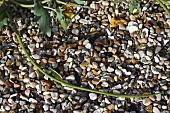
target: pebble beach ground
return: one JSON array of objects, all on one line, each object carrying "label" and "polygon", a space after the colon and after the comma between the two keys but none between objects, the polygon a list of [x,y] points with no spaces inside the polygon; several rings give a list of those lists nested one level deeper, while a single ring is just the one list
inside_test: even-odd
[{"label": "pebble beach ground", "polygon": [[[134,10],[133,14],[129,14],[129,5],[125,2],[123,2],[118,5],[112,0],[99,0],[97,1],[89,2],[85,3],[91,8],[85,8],[73,19],[73,23],[70,23],[68,31],[65,33],[60,25],[55,21],[53,12],[50,12],[52,20],[52,37],[42,37],[42,36],[38,29],[38,24],[33,21],[33,12],[27,9],[23,9],[15,7],[11,10],[15,16],[14,19],[22,36],[22,40],[26,48],[30,53],[32,58],[48,73],[51,74],[47,67],[51,67],[61,74],[65,82],[75,85],[92,89],[113,93],[135,95],[140,94],[157,93],[161,92],[162,93],[152,97],[142,98],[130,98],[132,99],[112,97],[73,89],[72,88],[64,87],[57,83],[52,81],[40,73],[28,60],[21,49],[15,34],[9,26],[4,27],[4,30],[0,34],[0,112],[5,113],[170,113],[170,55],[165,52],[170,49],[170,18],[156,2],[152,7],[152,0],[150,2],[142,0],[141,6],[141,14],[136,10]],[[124,22],[113,27],[110,22],[113,19],[118,20],[122,19],[127,22]],[[79,8],[75,8],[77,11]]]}]

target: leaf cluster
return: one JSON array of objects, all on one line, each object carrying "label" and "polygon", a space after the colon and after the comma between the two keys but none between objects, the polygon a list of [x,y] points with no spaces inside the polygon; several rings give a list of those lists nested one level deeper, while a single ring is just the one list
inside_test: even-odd
[{"label": "leaf cluster", "polygon": [[[81,0],[74,0],[74,3],[69,3],[58,0],[34,0],[27,2],[29,1],[21,0],[2,0],[4,1],[0,2],[0,31],[4,25],[7,25],[8,21],[8,17],[6,14],[6,12],[10,13],[10,8],[8,7],[12,4],[27,8],[32,8],[34,12],[35,17],[34,21],[35,19],[39,25],[39,29],[42,33],[43,35],[47,35],[49,38],[51,35],[51,19],[50,15],[48,11],[50,10],[55,12],[56,14],[56,20],[60,22],[64,30],[66,31],[68,26],[68,23],[71,22],[72,17],[75,17],[78,13],[73,14],[73,7],[79,7],[83,7],[85,3],[85,1]],[[56,4],[57,7],[48,7],[47,2],[51,3],[52,4]],[[11,17],[13,16],[11,15],[10,15]],[[69,6],[69,11],[68,9]],[[83,8],[79,8],[81,9]],[[79,10],[78,12],[80,12]]]}]

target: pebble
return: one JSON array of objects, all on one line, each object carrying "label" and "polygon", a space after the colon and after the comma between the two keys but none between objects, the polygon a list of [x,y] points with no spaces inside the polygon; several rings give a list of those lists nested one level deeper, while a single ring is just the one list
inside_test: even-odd
[{"label": "pebble", "polygon": [[34,72],[33,72],[29,74],[30,79],[31,78],[35,78],[36,77],[36,73]]},{"label": "pebble", "polygon": [[87,49],[91,49],[92,47],[93,46],[89,43],[88,42],[85,46]]},{"label": "pebble", "polygon": [[156,56],[154,56],[154,61],[157,63],[161,62],[160,61],[158,57]]},{"label": "pebble", "polygon": [[156,96],[156,100],[159,101],[161,101],[161,97],[162,99],[161,94],[157,94]]},{"label": "pebble", "polygon": [[162,47],[158,46],[155,48],[155,54],[159,53],[161,51]]},{"label": "pebble", "polygon": [[148,98],[144,98],[143,100],[143,104],[146,106],[148,106],[152,103],[150,99]]},{"label": "pebble", "polygon": [[128,23],[127,30],[130,32],[128,33],[133,33],[139,30],[138,26],[136,22],[132,22],[132,21]]},{"label": "pebble", "polygon": [[32,103],[36,103],[34,104],[38,103],[36,99],[32,98],[29,98],[29,102]]},{"label": "pebble", "polygon": [[88,20],[84,19],[80,19],[79,22],[83,24],[90,24],[92,23]]},{"label": "pebble", "polygon": [[141,38],[137,40],[139,41],[138,42],[143,44],[148,42],[147,39],[148,38]]},{"label": "pebble", "polygon": [[29,44],[28,47],[28,48],[32,53],[35,49],[35,44]]},{"label": "pebble", "polygon": [[152,57],[153,55],[153,51],[151,49],[147,49],[146,53],[147,55]]},{"label": "pebble", "polygon": [[109,72],[114,72],[114,68],[110,67],[108,67],[107,70]]},{"label": "pebble", "polygon": [[71,76],[67,76],[66,79],[67,80],[74,81],[75,80],[75,76],[73,75],[69,75]]},{"label": "pebble", "polygon": [[50,110],[48,109],[50,108],[49,105],[45,105],[47,104],[43,105],[43,107],[44,111]]},{"label": "pebble", "polygon": [[23,82],[28,83],[30,82],[30,78],[25,78],[24,77]]},{"label": "pebble", "polygon": [[153,107],[153,113],[162,113],[160,111],[157,107]]},{"label": "pebble", "polygon": [[73,30],[72,28],[72,33],[76,35],[79,35],[80,30],[76,28],[74,28]]},{"label": "pebble", "polygon": [[145,53],[143,50],[139,50],[138,52],[141,58],[144,57],[145,57],[146,54]]},{"label": "pebble", "polygon": [[96,100],[97,98],[97,94],[93,93],[89,93],[90,100]]},{"label": "pebble", "polygon": [[105,6],[109,6],[109,2],[107,1],[102,1],[102,5]]},{"label": "pebble", "polygon": [[33,59],[36,59],[34,60],[40,59],[40,56],[36,54],[32,55]]},{"label": "pebble", "polygon": [[122,71],[117,69],[115,71],[116,76],[117,75],[122,76]]},{"label": "pebble", "polygon": [[58,93],[56,92],[51,92],[51,95],[52,99],[57,100],[58,98]]}]

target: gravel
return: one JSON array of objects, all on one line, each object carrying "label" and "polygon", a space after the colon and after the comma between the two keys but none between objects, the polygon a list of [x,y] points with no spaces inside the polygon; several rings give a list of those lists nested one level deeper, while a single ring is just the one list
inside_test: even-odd
[{"label": "gravel", "polygon": [[[113,112],[130,113],[146,112],[161,113],[168,113],[170,110],[169,100],[170,88],[170,55],[165,53],[170,47],[170,32],[169,34],[170,19],[156,3],[151,7],[150,3],[146,3],[146,1],[142,1],[143,6],[141,14],[136,10],[131,14],[128,13],[129,5],[125,2],[120,3],[119,6],[115,4],[115,1],[110,0],[87,2],[90,8],[83,8],[83,11],[75,17],[69,25],[67,33],[64,32],[59,23],[55,21],[53,12],[49,11],[52,19],[52,26],[53,37],[42,37],[41,33],[38,29],[38,24],[33,21],[34,15],[28,10],[15,7],[11,9],[15,18],[21,34],[23,43],[30,55],[41,68],[46,72],[51,74],[47,67],[51,67],[62,75],[63,81],[69,84],[101,91],[120,94],[137,95],[139,94],[162,93],[155,96],[151,96],[146,98],[135,98],[129,99],[106,96],[74,89],[63,86],[49,79],[39,72],[30,62],[26,57],[18,44],[15,34],[11,29],[10,26],[4,27],[2,32],[0,32],[0,106],[0,112],[26,112],[35,113],[33,112],[56,113],[64,112],[73,113],[109,113]],[[126,24],[120,24],[112,27],[109,22],[111,19],[128,21]],[[75,11],[79,9],[75,7]],[[20,14],[23,14],[21,19]]]}]

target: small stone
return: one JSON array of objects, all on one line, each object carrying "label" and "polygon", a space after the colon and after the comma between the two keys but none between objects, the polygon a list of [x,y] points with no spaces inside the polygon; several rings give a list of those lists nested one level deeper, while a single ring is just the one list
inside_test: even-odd
[{"label": "small stone", "polygon": [[161,97],[162,99],[161,94],[157,94],[156,96],[156,100],[159,101],[161,101]]},{"label": "small stone", "polygon": [[123,87],[121,86],[123,85],[119,84],[113,87],[113,88],[117,90],[117,89],[121,89]]},{"label": "small stone", "polygon": [[35,44],[29,44],[28,47],[28,48],[32,53],[35,49]]},{"label": "small stone", "polygon": [[35,78],[36,77],[36,73],[34,72],[33,72],[29,74],[30,79],[31,78]]},{"label": "small stone", "polygon": [[10,106],[5,106],[5,110],[9,111],[10,110]]},{"label": "small stone", "polygon": [[9,58],[6,62],[6,66],[11,66],[12,62]]},{"label": "small stone", "polygon": [[50,58],[49,57],[48,62],[52,64],[56,64],[56,59],[54,58]]},{"label": "small stone", "polygon": [[114,72],[114,68],[113,68],[109,66],[107,69],[108,72]]},{"label": "small stone", "polygon": [[162,109],[167,109],[167,107],[168,106],[164,105],[163,104]]},{"label": "small stone", "polygon": [[73,60],[73,58],[69,57],[67,60],[67,62],[72,62]]},{"label": "small stone", "polygon": [[90,24],[92,23],[88,20],[84,19],[80,19],[79,22],[83,24]]},{"label": "small stone", "polygon": [[122,71],[117,69],[115,71],[116,76],[117,75],[122,76]]},{"label": "small stone", "polygon": [[0,78],[0,85],[4,85],[4,80],[3,82]]},{"label": "small stone", "polygon": [[38,103],[36,99],[32,98],[29,98],[29,102],[32,103]]},{"label": "small stone", "polygon": [[79,35],[80,30],[76,28],[74,28],[73,30],[72,28],[72,33],[76,35]]},{"label": "small stone", "polygon": [[75,76],[73,75],[69,75],[71,76],[67,76],[66,79],[67,80],[74,81],[75,80]]},{"label": "small stone", "polygon": [[146,106],[148,106],[152,103],[150,99],[148,98],[144,98],[143,100],[143,104]]},{"label": "small stone", "polygon": [[159,74],[160,73],[156,67],[152,66],[151,65],[151,70],[153,74]]},{"label": "small stone", "polygon": [[106,107],[110,110],[114,110],[114,107],[116,107],[112,104],[111,104]]},{"label": "small stone", "polygon": [[102,5],[105,6],[109,6],[109,2],[107,1],[102,1]]},{"label": "small stone", "polygon": [[155,54],[156,54],[161,51],[162,48],[159,46],[158,45],[155,49]]},{"label": "small stone", "polygon": [[147,38],[141,38],[137,40],[139,41],[137,42],[144,44],[142,43],[147,43]]},{"label": "small stone", "polygon": [[153,51],[151,49],[147,49],[146,54],[149,56],[153,56]]},{"label": "small stone", "polygon": [[96,100],[97,98],[97,94],[93,93],[89,93],[90,100]]},{"label": "small stone", "polygon": [[138,51],[138,52],[141,58],[144,57],[145,57],[146,54],[145,53],[143,50],[142,50]]},{"label": "small stone", "polygon": [[30,82],[30,78],[25,78],[24,77],[23,82],[28,83]]},{"label": "small stone", "polygon": [[109,85],[107,82],[102,82],[101,86],[106,87],[110,86]]},{"label": "small stone", "polygon": [[88,42],[85,46],[87,49],[91,49],[92,47],[93,46],[89,43]]},{"label": "small stone", "polygon": [[129,22],[128,25],[127,30],[131,33],[133,33],[139,30],[138,26],[136,22]]},{"label": "small stone", "polygon": [[49,105],[45,105],[47,104],[43,105],[44,112],[45,111],[49,110]]},{"label": "small stone", "polygon": [[58,93],[56,92],[51,92],[51,95],[52,99],[57,100],[58,98]]},{"label": "small stone", "polygon": [[161,62],[160,61],[158,57],[156,56],[154,56],[154,61],[157,63]]},{"label": "small stone", "polygon": [[162,113],[160,111],[157,107],[153,107],[153,113]]},{"label": "small stone", "polygon": [[33,59],[36,59],[34,60],[40,59],[40,56],[36,54],[32,55]]}]

